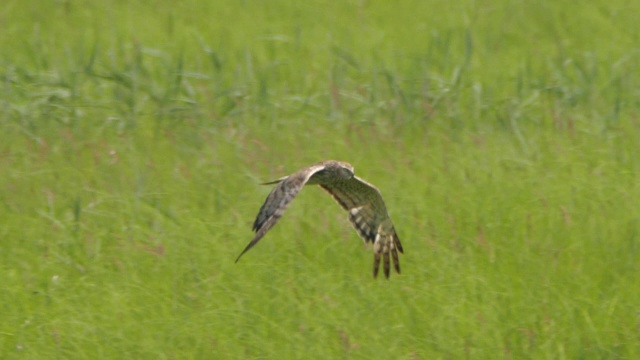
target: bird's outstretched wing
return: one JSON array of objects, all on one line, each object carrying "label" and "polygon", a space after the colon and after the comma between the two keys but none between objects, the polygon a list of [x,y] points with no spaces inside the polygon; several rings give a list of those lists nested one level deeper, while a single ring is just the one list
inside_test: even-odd
[{"label": "bird's outstretched wing", "polygon": [[384,275],[388,278],[390,274],[390,257],[392,258],[395,270],[400,274],[400,268],[398,252],[402,253],[403,249],[387,211],[380,191],[374,186],[355,176],[348,180],[321,182],[319,185],[328,192],[343,208],[349,212],[349,219],[353,226],[364,241],[373,243],[374,253],[373,276],[377,276],[381,258],[383,262]]},{"label": "bird's outstretched wing", "polygon": [[277,184],[267,197],[258,214],[254,222],[252,230],[256,232],[255,236],[238,257],[236,262],[264,236],[268,230],[272,228],[283,214],[290,203],[314,174],[324,169],[323,164],[317,164],[292,174],[271,182],[263,183],[264,185]]}]

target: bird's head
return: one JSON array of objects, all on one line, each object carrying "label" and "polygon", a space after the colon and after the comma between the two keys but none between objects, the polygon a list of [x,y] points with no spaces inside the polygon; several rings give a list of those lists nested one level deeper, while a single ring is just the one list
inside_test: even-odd
[{"label": "bird's head", "polygon": [[354,177],[354,169],[352,165],[348,163],[344,162],[339,162],[338,172],[340,176],[346,179],[350,179]]}]

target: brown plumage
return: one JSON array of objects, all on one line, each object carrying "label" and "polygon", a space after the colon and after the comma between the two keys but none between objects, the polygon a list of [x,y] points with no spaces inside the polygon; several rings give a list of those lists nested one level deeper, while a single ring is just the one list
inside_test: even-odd
[{"label": "brown plumage", "polygon": [[373,276],[377,276],[381,259],[383,263],[384,274],[388,278],[390,274],[390,256],[393,261],[396,272],[400,273],[398,252],[403,253],[402,246],[387,211],[380,192],[376,187],[355,176],[353,168],[349,163],[329,160],[314,164],[293,174],[264,184],[277,184],[267,197],[254,222],[253,229],[256,233],[254,237],[238,257],[236,261],[259,241],[276,223],[283,214],[289,204],[305,185],[318,185],[331,194],[334,199],[349,213],[349,220],[362,239],[373,244],[374,253]]}]

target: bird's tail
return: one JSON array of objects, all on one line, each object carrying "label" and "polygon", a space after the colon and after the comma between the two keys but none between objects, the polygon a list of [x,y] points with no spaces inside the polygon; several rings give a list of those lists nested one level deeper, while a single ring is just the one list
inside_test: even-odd
[{"label": "bird's tail", "polygon": [[260,185],[271,185],[280,183],[289,177],[287,176],[283,176],[285,177],[279,178],[279,179],[267,182],[260,183]]}]

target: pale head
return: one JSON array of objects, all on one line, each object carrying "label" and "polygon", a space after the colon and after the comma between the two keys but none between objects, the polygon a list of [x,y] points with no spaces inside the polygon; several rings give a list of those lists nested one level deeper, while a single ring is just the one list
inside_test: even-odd
[{"label": "pale head", "polygon": [[349,163],[331,160],[320,162],[309,168],[320,168],[308,179],[307,184],[311,185],[320,184],[329,181],[344,181],[351,180],[354,176],[354,169]]},{"label": "pale head", "polygon": [[354,177],[354,169],[352,165],[348,163],[339,161],[330,160],[325,162],[325,168],[335,174],[339,178],[346,180],[348,180]]},{"label": "pale head", "polygon": [[350,179],[354,177],[354,169],[352,165],[348,163],[344,162],[337,162],[340,166],[339,170],[340,176],[346,179]]}]

